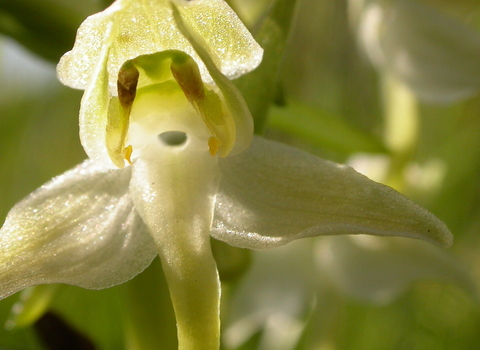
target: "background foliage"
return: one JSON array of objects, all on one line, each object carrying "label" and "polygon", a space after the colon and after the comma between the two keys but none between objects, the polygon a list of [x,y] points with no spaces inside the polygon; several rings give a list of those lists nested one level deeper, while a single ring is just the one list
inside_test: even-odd
[{"label": "background foliage", "polygon": [[[352,25],[347,0],[316,1],[230,0],[231,4],[266,49],[265,60],[257,71],[237,81],[256,118],[257,132],[338,162],[360,161],[370,174],[381,174],[380,179],[403,192],[444,220],[455,235],[455,245],[446,252],[450,266],[443,275],[434,269],[417,278],[387,303],[361,298],[356,291],[366,287],[361,285],[344,289],[336,282],[328,265],[322,265],[321,251],[328,241],[323,238],[305,240],[274,251],[248,253],[219,244],[215,247],[224,286],[224,349],[297,350],[476,349],[480,343],[480,313],[476,288],[480,275],[480,181],[480,94],[448,103],[434,104],[422,102],[408,91],[399,106],[394,108],[388,92],[399,90],[389,90],[384,71],[373,67],[358,44],[356,27]],[[36,0],[1,0],[0,5],[0,159],[0,216],[2,220],[16,202],[52,177],[79,163],[85,156],[78,139],[78,110],[81,93],[62,86],[55,78],[55,63],[73,44],[75,30],[84,17],[105,7],[110,1]],[[160,267],[155,264],[144,273],[127,284],[102,291],[87,291],[73,287],[59,287],[46,302],[46,306],[98,349],[155,349],[159,341],[166,350],[176,348],[174,322],[164,283],[156,272]],[[38,312],[23,328],[19,319],[14,330],[0,329],[0,348],[15,350],[48,349],[39,339]],[[466,16],[469,1],[425,1],[425,5],[447,7],[455,18],[466,21],[480,11],[477,5]],[[11,309],[20,297],[15,295],[0,302],[0,323],[11,319]],[[366,264],[365,277],[379,274],[377,266]],[[402,276],[393,271],[386,279],[391,285]],[[403,255],[400,265],[417,258]],[[406,131],[397,125],[414,125]],[[400,124],[396,124],[395,114],[400,114]],[[427,263],[419,257],[419,266]],[[381,267],[382,259],[374,261]]]}]

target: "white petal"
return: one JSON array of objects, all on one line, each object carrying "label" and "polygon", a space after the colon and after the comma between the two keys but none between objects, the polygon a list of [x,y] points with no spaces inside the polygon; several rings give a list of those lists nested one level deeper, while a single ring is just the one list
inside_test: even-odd
[{"label": "white petal", "polygon": [[298,238],[322,235],[357,234],[368,234],[384,236],[401,236],[422,239],[447,245],[451,244],[451,234],[446,226],[433,215],[393,189],[370,180],[349,167],[324,160],[287,146],[256,137],[250,149],[236,156],[223,159],[219,162],[222,174],[212,231],[214,237],[235,246],[256,249],[261,249],[281,245]]},{"label": "white petal", "polygon": [[[58,67],[59,78],[65,85],[82,89],[88,84],[102,48],[107,25],[111,21],[115,21],[116,26],[112,34],[112,48],[109,61],[110,88],[115,91],[118,71],[124,62],[140,55],[173,49],[183,51],[192,56],[200,66],[204,80],[210,80],[205,67],[187,40],[176,27],[169,0],[118,0],[105,11],[89,17],[79,28],[75,45],[72,51],[63,56]],[[177,5],[181,10],[183,17],[208,44],[215,62],[222,72],[230,78],[237,77],[252,70],[260,63],[263,51],[236,15],[223,0],[198,0],[189,2],[178,0]]]},{"label": "white petal", "polygon": [[93,289],[102,289],[127,281],[147,267],[155,256],[155,246],[144,225],[134,208],[128,193],[128,185],[130,178],[130,169],[107,170],[89,160],[60,176],[40,188],[14,207],[8,215],[5,223],[0,232],[0,296],[5,297],[28,286],[52,283],[65,283]]},{"label": "white petal", "polygon": [[385,304],[390,302],[414,283],[420,280],[437,280],[456,283],[467,291],[475,295],[475,286],[465,267],[443,250],[430,244],[416,240],[410,240],[402,238],[384,238],[368,236],[346,236],[342,237],[325,237],[318,240],[317,250],[317,260],[322,274],[326,274],[335,285],[344,293],[355,298],[379,304]]}]

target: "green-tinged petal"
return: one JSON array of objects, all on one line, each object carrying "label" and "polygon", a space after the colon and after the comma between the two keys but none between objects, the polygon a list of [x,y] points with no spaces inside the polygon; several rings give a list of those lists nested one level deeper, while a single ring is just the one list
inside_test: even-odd
[{"label": "green-tinged petal", "polygon": [[174,134],[151,135],[152,142],[147,143],[141,152],[141,156],[134,161],[130,191],[136,209],[145,222],[156,243],[169,288],[177,320],[179,350],[218,350],[220,329],[219,316],[220,286],[214,258],[211,251],[209,234],[213,215],[214,201],[218,186],[219,176],[217,158],[210,155],[207,142],[198,139],[194,133],[186,133],[186,139],[180,142],[178,137],[169,139],[165,136],[174,136],[187,130],[181,128]]},{"label": "green-tinged petal", "polygon": [[380,304],[385,304],[391,301],[415,282],[422,280],[432,280],[455,283],[475,297],[477,293],[472,279],[464,266],[450,254],[439,248],[422,241],[399,238],[390,238],[366,236],[325,237],[318,241],[316,252],[320,270],[344,293],[358,299]]},{"label": "green-tinged petal", "polygon": [[[169,0],[117,0],[114,4],[104,11],[88,18],[79,28],[75,45],[72,51],[64,55],[58,66],[59,77],[64,84],[76,88],[85,89],[95,70],[95,63],[100,60],[105,35],[112,38],[108,67],[111,91],[115,91],[117,74],[122,64],[126,61],[140,55],[173,49],[183,51],[192,56],[199,64],[203,77],[209,81],[208,73],[188,41],[180,32],[174,20]],[[184,19],[205,41],[215,62],[222,72],[230,78],[237,77],[254,69],[261,62],[262,50],[235,14],[223,0],[201,0],[189,1],[175,0],[176,5],[180,8]],[[114,18],[118,25],[111,34],[106,33],[108,24]]]},{"label": "green-tinged petal", "polygon": [[155,256],[152,239],[148,234],[142,221],[134,209],[128,193],[128,185],[130,178],[130,169],[112,171],[104,168],[91,161],[86,162],[47,183],[15,206],[8,215],[4,225],[0,231],[0,296],[5,297],[26,287],[39,284],[66,283],[92,289],[106,288],[127,281],[147,267]]},{"label": "green-tinged petal", "polygon": [[445,224],[433,215],[393,189],[370,180],[349,167],[324,160],[287,146],[256,137],[250,149],[239,155],[223,159],[219,162],[223,177],[217,198],[212,234],[216,238],[235,246],[256,249],[262,249],[287,243],[295,239],[320,235],[365,234],[385,236],[404,236],[439,243],[447,246],[451,244],[452,236]]},{"label": "green-tinged petal", "polygon": [[480,88],[480,32],[456,19],[437,10],[432,6],[416,0],[395,0],[380,4],[369,3],[363,11],[359,29],[359,38],[373,62],[381,67],[389,70],[406,84],[421,98],[427,101],[440,102],[451,102],[471,96]]},{"label": "green-tinged petal", "polygon": [[[108,89],[108,81],[109,77],[107,72],[108,58],[110,50],[111,37],[107,35],[103,46],[99,47],[99,56],[93,70],[94,78],[89,81],[86,87],[85,92],[82,98],[79,115],[80,137],[83,146],[87,154],[90,158],[100,162],[105,165],[115,168],[105,145],[107,137],[107,127],[109,120],[115,118],[109,117],[109,113],[119,113],[119,108],[114,108],[116,100],[110,103],[110,97]],[[113,32],[114,22],[108,22],[105,29],[107,33]],[[62,75],[61,71],[57,71],[61,80]],[[122,163],[117,159],[116,162],[117,166]]]}]

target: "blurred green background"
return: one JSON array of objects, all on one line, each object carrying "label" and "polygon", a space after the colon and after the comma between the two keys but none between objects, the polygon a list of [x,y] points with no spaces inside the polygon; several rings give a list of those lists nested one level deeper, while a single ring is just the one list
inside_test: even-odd
[{"label": "blurred green background", "polygon": [[[224,349],[292,350],[477,349],[480,343],[480,312],[476,290],[480,276],[480,95],[480,77],[469,75],[468,83],[458,68],[480,63],[479,5],[475,1],[419,0],[367,1],[326,0],[278,1],[272,13],[273,0],[230,0],[231,5],[266,48],[265,61],[256,76],[240,78],[237,83],[256,117],[258,130],[265,135],[335,161],[354,165],[376,179],[394,187],[430,210],[447,224],[455,236],[454,246],[448,250],[400,243],[381,254],[361,255],[371,248],[354,241],[333,241],[326,238],[309,239],[272,251],[252,253],[251,257],[220,244],[216,249],[224,286]],[[42,184],[83,160],[85,156],[78,137],[78,111],[81,93],[62,86],[55,78],[55,65],[61,55],[72,47],[76,28],[86,16],[104,8],[110,1],[36,0],[0,0],[0,127],[0,217],[2,221],[13,205]],[[148,275],[160,268],[156,264],[140,276],[125,285],[102,291],[87,291],[73,287],[62,287],[54,293],[50,308],[100,349],[146,349],[158,339],[163,344],[156,349],[175,349],[174,321],[163,281],[149,282]],[[401,13],[388,8],[391,3],[420,3],[427,16],[431,9],[438,17],[438,27],[454,28],[452,36],[463,28],[469,35],[445,39],[438,28],[427,28],[416,37],[431,40],[437,45],[433,51],[427,42],[415,41],[415,51],[424,52],[433,68],[436,59],[453,55],[438,74],[447,72],[452,86],[459,80],[472,88],[467,97],[426,102],[390,64],[372,64],[359,37],[359,13],[377,4],[393,19]],[[0,350],[48,349],[38,339],[38,326],[19,327],[12,330],[0,329]],[[19,296],[15,295],[0,302],[0,323],[6,322]],[[142,346],[131,339],[143,332],[152,339]],[[267,92],[250,88],[263,81],[274,82]],[[355,264],[365,266],[359,276],[349,276],[349,268]],[[403,41],[387,40],[381,46],[386,50]],[[464,53],[450,42],[475,48]],[[377,297],[375,285],[381,286],[388,297]],[[344,256],[331,253],[340,248],[342,253],[351,248],[353,253]],[[151,309],[146,314],[138,315],[141,304]],[[151,292],[139,298],[139,287]],[[142,329],[133,332],[135,321]],[[380,33],[388,33],[387,27],[380,27]]]}]

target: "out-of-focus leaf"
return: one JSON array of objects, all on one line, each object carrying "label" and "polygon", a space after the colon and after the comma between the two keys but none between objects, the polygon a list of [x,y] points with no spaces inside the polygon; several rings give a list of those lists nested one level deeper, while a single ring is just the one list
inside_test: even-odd
[{"label": "out-of-focus leaf", "polygon": [[[32,99],[23,101],[23,105],[19,104],[11,105],[8,113],[2,115],[0,119],[0,133],[2,140],[2,148],[0,152],[0,160],[2,164],[0,171],[1,180],[0,189],[2,200],[0,207],[0,215],[2,223],[7,211],[19,200],[47,180],[79,162],[85,157],[78,140],[78,125],[76,119],[74,107],[70,104],[69,99],[75,101],[78,95],[62,89],[62,92],[52,92],[51,97],[57,99],[55,103],[50,97],[40,101]],[[0,112],[5,109],[0,105]]]},{"label": "out-of-focus leaf", "polygon": [[251,336],[248,341],[247,341],[239,347],[234,349],[237,350],[246,350],[259,349],[260,347],[263,332],[262,331],[258,331],[258,332]]},{"label": "out-of-focus leaf", "polygon": [[18,298],[18,296],[14,295],[0,302],[0,349],[7,349],[36,350],[40,350],[42,349],[32,329],[28,328],[20,329],[12,331],[7,330],[3,325],[3,324],[8,318],[11,309]]},{"label": "out-of-focus leaf", "polygon": [[410,190],[407,194],[421,204],[426,205],[447,223],[458,239],[462,238],[468,231],[475,235],[471,238],[478,237],[478,229],[472,226],[472,220],[478,212],[480,200],[479,192],[480,158],[480,97],[478,96],[468,101],[446,108],[435,106],[423,106],[422,111],[422,127],[420,136],[419,155],[420,162],[425,163],[432,159],[439,159],[444,162],[445,174],[440,187],[434,195],[429,197],[421,196],[422,192],[416,193]]},{"label": "out-of-focus leaf", "polygon": [[61,55],[70,49],[73,45],[77,28],[82,21],[89,15],[93,13],[101,10],[101,6],[96,2],[92,0],[75,1],[61,0],[4,0],[0,2],[0,32],[10,36],[32,51],[49,60],[57,62]]},{"label": "out-of-focus leaf", "polygon": [[219,274],[220,280],[224,283],[233,283],[239,280],[249,268],[251,264],[251,251],[246,249],[237,248],[218,240],[212,239],[211,242],[213,252]]},{"label": "out-of-focus leaf", "polygon": [[125,338],[126,342],[125,347],[126,350],[156,350],[160,348],[163,350],[176,350],[178,346],[175,323],[175,317],[168,289],[159,259],[155,259],[153,263],[143,272],[130,281],[121,286],[124,294],[123,305],[125,321]]},{"label": "out-of-focus leaf", "polygon": [[78,138],[78,107],[81,94],[77,91],[66,88],[56,81],[54,66],[36,58],[11,41],[5,41],[2,52],[0,72],[0,134],[1,145],[0,150],[0,195],[2,199],[0,203],[0,219],[2,223],[8,210],[18,201],[43,183],[83,160],[85,155]]},{"label": "out-of-focus leaf", "polygon": [[252,72],[234,81],[235,84],[243,95],[255,120],[255,129],[256,133],[261,133],[265,123],[269,107],[273,102],[279,90],[279,73],[281,66],[283,55],[289,35],[291,25],[295,12],[296,0],[275,0],[267,13],[257,24],[253,30],[253,36],[264,50],[264,54],[262,62],[259,67]]},{"label": "out-of-focus leaf", "polygon": [[13,306],[11,316],[5,326],[10,329],[26,327],[31,325],[39,319],[49,308],[53,299],[57,294],[61,286],[57,284],[52,284],[48,285],[41,285],[25,289],[20,294],[20,300]]},{"label": "out-of-focus leaf", "polygon": [[302,104],[298,102],[291,102],[285,107],[276,107],[272,108],[270,118],[268,124],[269,128],[283,132],[310,144],[316,147],[323,148],[334,151],[342,155],[348,155],[355,152],[378,153],[382,153],[386,151],[380,141],[369,135],[359,130],[338,116],[323,110]]},{"label": "out-of-focus leaf", "polygon": [[98,350],[114,350],[123,349],[124,329],[122,319],[122,309],[123,301],[120,286],[98,291],[93,291],[67,285],[57,299],[52,303],[52,311],[60,317],[73,328],[93,342]]}]

